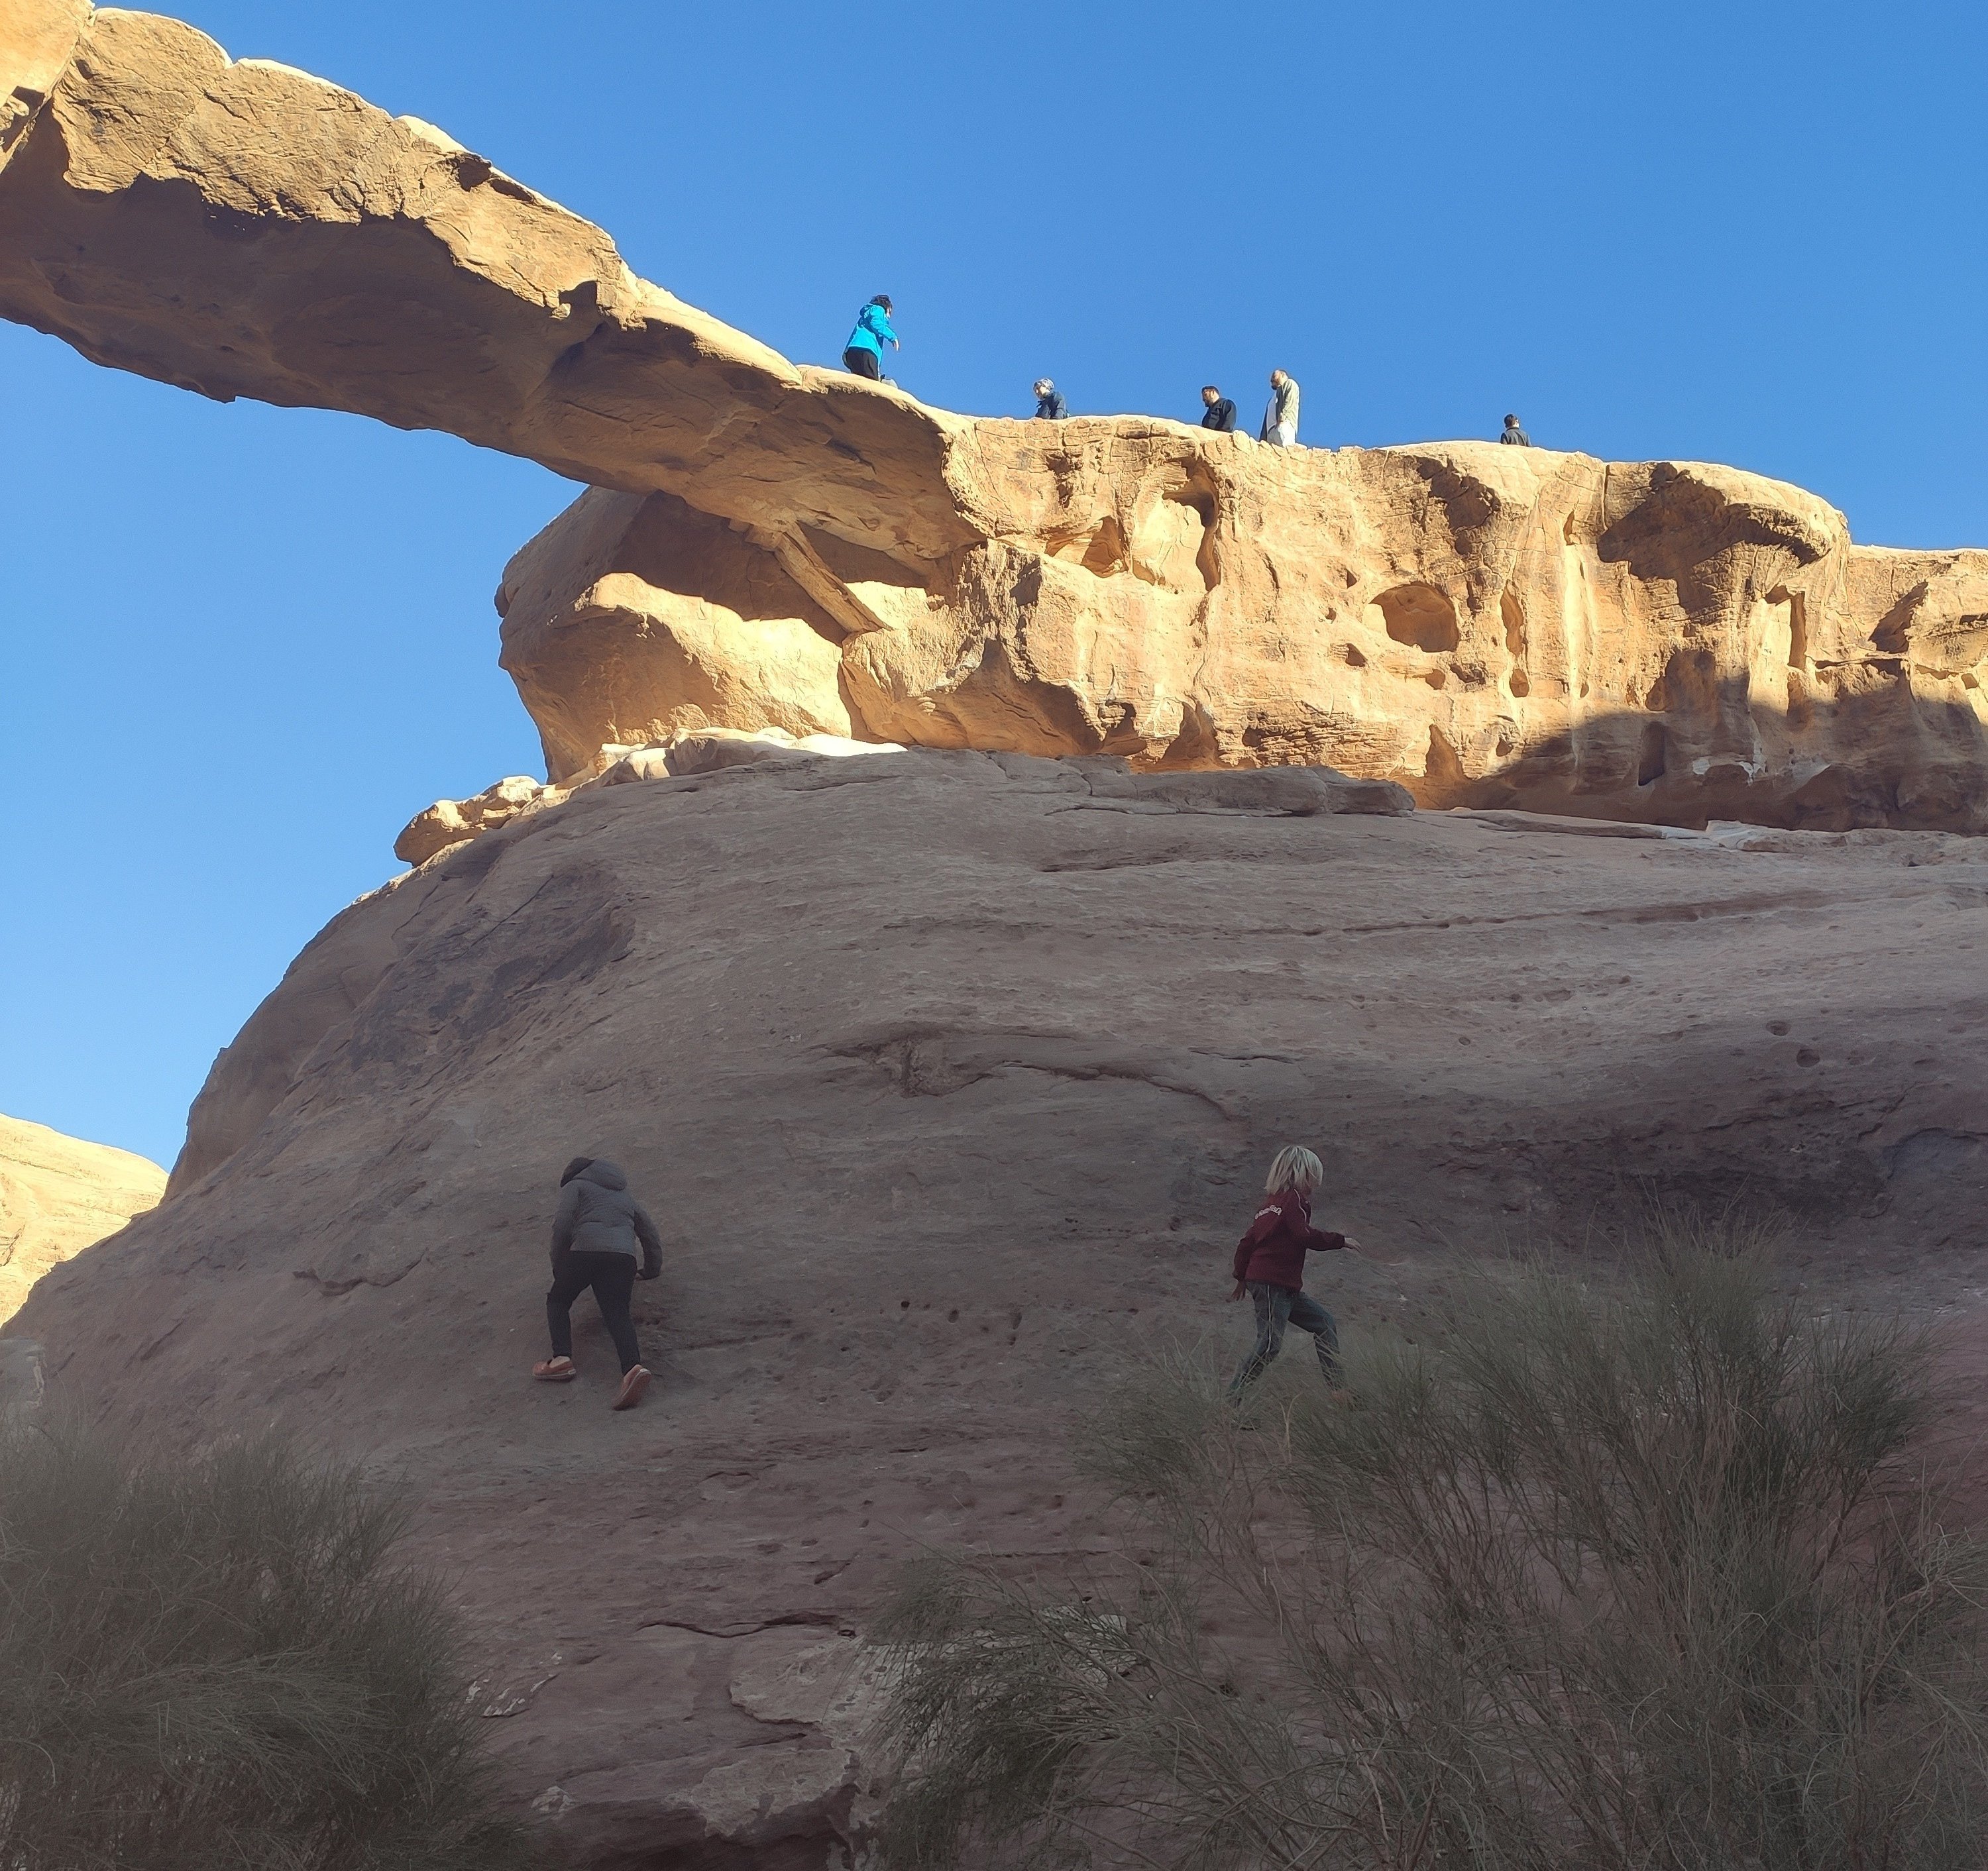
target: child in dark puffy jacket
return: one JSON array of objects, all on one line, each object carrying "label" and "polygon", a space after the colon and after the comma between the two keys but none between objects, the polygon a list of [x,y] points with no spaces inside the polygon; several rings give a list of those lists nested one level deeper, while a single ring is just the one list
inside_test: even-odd
[{"label": "child in dark puffy jacket", "polygon": [[1231,1302],[1241,1301],[1246,1292],[1253,1301],[1257,1334],[1254,1347],[1232,1380],[1229,1395],[1238,1402],[1279,1354],[1287,1324],[1310,1334],[1327,1388],[1339,1395],[1341,1383],[1337,1325],[1332,1315],[1302,1290],[1304,1258],[1309,1251],[1360,1251],[1358,1242],[1343,1234],[1317,1229],[1311,1223],[1309,1197],[1323,1180],[1323,1167],[1315,1153],[1301,1147],[1289,1146],[1278,1152],[1266,1179],[1265,1200],[1235,1252]]},{"label": "child in dark puffy jacket", "polygon": [[580,1292],[590,1287],[620,1358],[623,1379],[611,1407],[625,1410],[638,1403],[651,1382],[651,1373],[642,1365],[631,1309],[633,1282],[638,1275],[647,1281],[660,1276],[661,1245],[653,1221],[629,1194],[627,1177],[619,1167],[604,1160],[576,1157],[563,1171],[552,1240],[553,1284],[546,1298],[553,1356],[534,1366],[533,1376],[543,1382],[569,1382],[578,1375],[572,1358],[570,1307]]}]

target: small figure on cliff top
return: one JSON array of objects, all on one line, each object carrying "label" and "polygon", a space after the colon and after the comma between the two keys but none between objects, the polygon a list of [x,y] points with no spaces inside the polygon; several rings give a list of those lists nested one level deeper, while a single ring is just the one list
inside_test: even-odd
[{"label": "small figure on cliff top", "polygon": [[1311,1334],[1326,1385],[1336,1397],[1341,1394],[1337,1324],[1332,1315],[1302,1290],[1304,1261],[1307,1251],[1361,1251],[1351,1237],[1317,1229],[1311,1223],[1309,1197],[1323,1180],[1323,1167],[1316,1154],[1303,1147],[1289,1146],[1277,1153],[1266,1179],[1265,1199],[1234,1254],[1232,1302],[1242,1300],[1246,1292],[1253,1301],[1257,1336],[1252,1351],[1233,1376],[1228,1393],[1232,1402],[1239,1402],[1280,1353],[1287,1325]]},{"label": "small figure on cliff top", "polygon": [[1204,386],[1201,393],[1205,409],[1200,424],[1204,428],[1225,433],[1233,433],[1236,427],[1236,407],[1233,400],[1222,397],[1218,387],[1212,384]]},{"label": "small figure on cliff top", "polygon": [[1051,380],[1045,378],[1036,380],[1033,387],[1037,403],[1033,415],[1037,418],[1061,420],[1067,418],[1069,413],[1066,400]]},{"label": "small figure on cliff top", "polygon": [[894,306],[888,294],[874,296],[861,309],[843,354],[845,367],[852,373],[874,381],[883,380],[881,356],[882,344],[887,342],[894,348],[900,348],[900,342],[890,321]]},{"label": "small figure on cliff top", "polygon": [[1272,392],[1259,432],[1259,441],[1273,445],[1288,447],[1296,444],[1300,412],[1300,387],[1287,372],[1280,368],[1271,371],[1270,380]]},{"label": "small figure on cliff top", "polygon": [[1524,447],[1532,447],[1529,437],[1520,427],[1518,417],[1512,413],[1505,416],[1503,429],[1498,439],[1500,443]]},{"label": "small figure on cliff top", "polygon": [[551,1254],[553,1280],[546,1302],[553,1356],[534,1366],[533,1376],[543,1382],[570,1382],[578,1375],[572,1356],[570,1305],[590,1286],[619,1356],[623,1378],[611,1407],[617,1410],[634,1407],[649,1386],[651,1374],[642,1364],[630,1307],[634,1278],[650,1280],[660,1276],[661,1246],[654,1224],[628,1192],[627,1178],[617,1165],[581,1156],[570,1161],[560,1178],[561,1194],[554,1221]]}]

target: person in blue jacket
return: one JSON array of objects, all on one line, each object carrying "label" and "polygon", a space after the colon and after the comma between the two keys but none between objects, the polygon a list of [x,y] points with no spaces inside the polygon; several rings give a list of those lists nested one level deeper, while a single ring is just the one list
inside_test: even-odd
[{"label": "person in blue jacket", "polygon": [[843,353],[845,367],[852,373],[873,380],[882,380],[881,347],[884,341],[897,349],[900,343],[889,320],[893,303],[887,294],[874,296],[863,308]]}]

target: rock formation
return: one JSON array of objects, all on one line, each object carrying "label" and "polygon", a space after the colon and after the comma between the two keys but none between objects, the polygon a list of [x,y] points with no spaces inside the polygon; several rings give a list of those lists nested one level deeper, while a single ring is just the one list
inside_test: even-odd
[{"label": "rock formation", "polygon": [[153,1208],[164,1196],[166,1174],[147,1159],[113,1147],[85,1142],[38,1124],[0,1116],[0,1324],[16,1313],[35,1282],[51,1268],[122,1228],[134,1216]]},{"label": "rock formation", "polygon": [[1988,748],[1980,684],[1988,647],[1988,552],[1904,552],[1853,545],[1841,515],[1797,488],[1705,464],[1622,464],[1486,444],[1290,452],[1161,422],[1121,419],[975,424],[974,461],[1006,511],[999,535],[919,570],[818,534],[806,586],[782,556],[672,496],[590,491],[512,561],[499,592],[504,662],[538,724],[555,779],[595,770],[600,746],[715,723],[1047,754],[1112,752],[1155,768],[1315,763],[1404,784],[1424,805],[1506,805],[1688,825],[1725,816],[1812,829],[1889,824],[1968,829],[1988,824]]},{"label": "rock formation", "polygon": [[[1358,1336],[1415,1319],[1452,1255],[1584,1235],[1625,1189],[1784,1205],[1819,1273],[1856,1272],[1863,1294],[1969,1295],[1984,1178],[1978,980],[1988,845],[1909,827],[1980,827],[1988,556],[1861,549],[1825,503],[1735,470],[1476,446],[1284,452],[1150,418],[976,421],[783,358],[631,275],[605,238],[436,131],[162,19],[63,0],[0,0],[0,309],[108,363],[202,392],[353,410],[529,455],[593,486],[505,572],[502,657],[544,735],[549,783],[517,777],[420,815],[398,846],[414,869],[335,919],[221,1055],[194,1108],[167,1204],[40,1282],[6,1342],[42,1342],[56,1390],[110,1424],[190,1441],[274,1419],[411,1481],[422,1550],[461,1582],[509,1790],[581,1864],[814,1871],[860,1843],[874,1800],[860,1640],[896,1563],[921,1542],[978,1544],[1026,1565],[1109,1550],[1105,1526],[1060,1454],[1074,1409],[1144,1341],[1234,1342],[1226,1257],[1274,1147],[1303,1137],[1327,1158],[1325,1210],[1384,1256],[1321,1272]],[[577,1150],[624,1161],[670,1243],[642,1327],[661,1383],[641,1410],[613,1417],[590,1315],[571,1390],[530,1383],[557,1170]],[[1501,812],[1507,805],[1699,826],[1713,815],[1817,829],[1674,830]]]},{"label": "rock formation", "polygon": [[1858,547],[1840,513],[1798,489],[1726,468],[1453,444],[1372,451],[1277,451],[1159,420],[975,420],[928,408],[900,391],[789,362],[631,274],[607,238],[428,127],[282,66],[240,60],[176,21],[61,0],[13,0],[0,17],[0,313],[61,336],[93,358],[211,394],[345,408],[530,456],[594,488],[513,560],[501,588],[505,662],[541,729],[553,782],[600,771],[602,750],[709,726],[1032,752],[1120,754],[1151,768],[1315,763],[1406,785],[1425,805],[1507,805],[1686,825],[1730,816],[1789,826],[1988,825],[1981,674],[1988,647],[1988,554]]},{"label": "rock formation", "polygon": [[[1146,1339],[1237,1349],[1226,1263],[1273,1149],[1302,1137],[1329,1166],[1322,1210],[1380,1258],[1317,1269],[1356,1346],[1388,1319],[1408,1327],[1450,1254],[1585,1235],[1626,1183],[1718,1202],[1740,1190],[1789,1206],[1810,1279],[1854,1272],[1858,1302],[1885,1305],[1908,1269],[1921,1298],[1973,1303],[1984,1174],[1980,969],[1988,843],[1919,832],[1668,832],[1493,814],[1335,814],[1334,782],[1302,770],[1134,775],[1111,764],[917,751],[838,760],[782,752],[749,765],[589,789],[462,843],[347,910],[306,951],[219,1062],[196,1109],[173,1201],[42,1282],[15,1328],[45,1343],[56,1394],[168,1437],[279,1420],[408,1478],[424,1552],[460,1579],[507,1784],[587,1866],[819,1868],[871,1812],[858,1641],[896,1564],[919,1543],[970,1544],[1043,1565],[1107,1550],[1107,1527],[1063,1459],[1076,1407]],[[641,1293],[658,1390],[638,1411],[607,1411],[613,1359],[584,1302],[571,1390],[532,1385],[556,1177],[575,1150],[623,1161],[664,1228],[665,1277]]]}]

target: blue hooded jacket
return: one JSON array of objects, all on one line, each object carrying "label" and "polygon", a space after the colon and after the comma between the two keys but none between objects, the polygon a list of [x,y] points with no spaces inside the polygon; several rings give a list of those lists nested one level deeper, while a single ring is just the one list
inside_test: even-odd
[{"label": "blue hooded jacket", "polygon": [[885,340],[894,345],[898,341],[884,309],[874,302],[864,306],[844,350],[865,350],[881,356],[882,344]]}]

